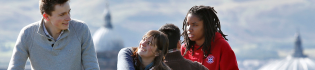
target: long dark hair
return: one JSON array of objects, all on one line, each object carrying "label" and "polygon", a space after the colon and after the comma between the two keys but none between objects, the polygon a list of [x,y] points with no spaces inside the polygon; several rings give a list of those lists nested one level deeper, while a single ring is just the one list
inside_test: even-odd
[{"label": "long dark hair", "polygon": [[202,50],[204,54],[204,58],[206,58],[210,53],[211,55],[211,42],[213,42],[215,37],[215,33],[218,32],[223,36],[225,40],[229,40],[225,37],[228,35],[224,35],[222,31],[221,30],[220,21],[216,14],[217,12],[212,8],[214,7],[199,5],[201,6],[193,6],[188,12],[183,22],[183,31],[182,36],[184,37],[184,41],[182,42],[185,42],[186,49],[184,53],[184,57],[186,54],[188,50],[189,52],[190,48],[193,56],[194,50],[193,46],[194,48],[195,41],[191,41],[188,36],[186,28],[187,22],[186,24],[187,19],[187,15],[189,14],[196,15],[199,19],[203,21],[203,24],[205,40],[203,44],[198,48],[199,50],[202,46]]},{"label": "long dark hair", "polygon": [[[169,70],[170,68],[164,63],[164,59],[166,55],[168,50],[169,42],[167,36],[167,35],[162,32],[154,30],[151,30],[147,32],[143,37],[144,38],[154,37],[153,38],[151,42],[153,43],[148,44],[155,47],[157,47],[157,49],[155,51],[159,53],[159,54],[160,55],[155,57],[153,62],[154,62],[153,66],[154,66],[153,70]],[[138,58],[139,57],[141,57],[137,54],[138,48],[134,48],[133,50],[136,50],[134,51],[132,56],[133,56],[135,63],[136,61],[135,66],[136,70],[140,70],[140,65],[143,65]]]}]

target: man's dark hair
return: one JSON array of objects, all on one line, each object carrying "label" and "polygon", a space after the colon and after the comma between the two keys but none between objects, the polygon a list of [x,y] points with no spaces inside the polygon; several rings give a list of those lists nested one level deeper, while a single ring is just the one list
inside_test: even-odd
[{"label": "man's dark hair", "polygon": [[49,15],[52,15],[52,13],[50,12],[54,11],[55,5],[61,5],[69,1],[67,0],[40,0],[40,4],[39,2],[40,6],[39,4],[41,14],[44,14],[45,13]]},{"label": "man's dark hair", "polygon": [[201,6],[193,6],[188,12],[183,22],[183,31],[182,36],[184,37],[184,41],[185,43],[186,49],[184,53],[185,56],[187,52],[187,51],[191,49],[192,49],[192,56],[194,52],[194,48],[195,41],[191,41],[188,36],[186,28],[187,24],[186,22],[187,20],[187,15],[189,14],[196,15],[199,19],[203,21],[203,24],[205,40],[201,47],[197,48],[198,49],[202,48],[204,54],[204,58],[205,58],[210,54],[211,48],[211,42],[213,42],[215,38],[215,33],[218,32],[222,35],[225,40],[229,40],[225,37],[228,35],[223,34],[223,32],[221,30],[220,21],[216,14],[217,12],[212,8],[214,7],[199,5]]},{"label": "man's dark hair", "polygon": [[169,42],[169,48],[167,49],[176,49],[177,48],[177,44],[180,39],[180,29],[176,26],[173,24],[167,24],[163,25],[163,26],[159,28],[159,32],[160,31],[164,33],[168,36]]}]

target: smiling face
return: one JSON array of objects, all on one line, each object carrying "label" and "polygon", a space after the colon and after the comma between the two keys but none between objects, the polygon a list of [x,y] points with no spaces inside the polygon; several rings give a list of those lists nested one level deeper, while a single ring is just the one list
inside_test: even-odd
[{"label": "smiling face", "polygon": [[55,10],[51,12],[51,15],[45,14],[46,15],[45,17],[46,21],[48,18],[48,24],[49,22],[52,26],[53,27],[58,30],[63,30],[68,29],[69,21],[71,20],[70,15],[70,10],[71,10],[68,2],[67,2],[63,4],[59,4],[55,5],[54,9]]},{"label": "smiling face", "polygon": [[188,14],[186,20],[187,18],[186,24],[187,22],[186,28],[188,36],[191,41],[202,41],[203,39],[203,42],[205,38],[204,34],[204,30],[203,21],[195,15],[191,14]]},{"label": "smiling face", "polygon": [[140,45],[138,48],[137,54],[138,54],[143,58],[154,58],[155,56],[157,47],[153,46],[152,42],[153,43],[152,41],[153,37],[145,37],[140,41],[139,45]]}]

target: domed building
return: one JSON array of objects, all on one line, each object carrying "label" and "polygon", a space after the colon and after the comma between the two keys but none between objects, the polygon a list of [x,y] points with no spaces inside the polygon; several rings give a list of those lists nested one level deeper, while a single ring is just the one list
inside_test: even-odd
[{"label": "domed building", "polygon": [[108,6],[107,6],[104,12],[105,12],[105,18],[104,16],[105,24],[102,26],[94,33],[93,38],[94,45],[97,53],[97,56],[99,64],[101,70],[117,70],[117,56],[120,49],[124,48],[123,40],[121,38],[113,29],[113,27],[111,21],[111,15],[109,11]]},{"label": "domed building", "polygon": [[303,53],[302,43],[301,38],[298,32],[296,35],[296,39],[295,43],[294,52],[293,54],[288,56],[284,59],[283,60],[279,60],[273,61],[260,68],[259,70],[315,70],[315,63],[305,55]]}]

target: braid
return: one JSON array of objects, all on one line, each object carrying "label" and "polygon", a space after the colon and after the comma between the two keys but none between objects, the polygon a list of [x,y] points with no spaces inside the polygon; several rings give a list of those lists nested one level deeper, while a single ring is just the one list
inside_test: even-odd
[{"label": "braid", "polygon": [[[223,36],[225,40],[229,40],[225,37],[228,35],[224,35],[222,31],[221,30],[220,21],[217,16],[216,14],[217,12],[212,8],[214,7],[199,5],[201,6],[194,6],[188,11],[187,15],[190,14],[196,15],[196,16],[200,18],[200,20],[203,20],[204,30],[205,41],[204,42],[198,49],[202,48],[202,50],[204,54],[204,58],[205,58],[210,54],[211,48],[211,42],[214,42],[215,38],[215,33],[218,32]],[[187,24],[186,22],[187,20],[187,16],[186,16],[183,22],[183,31],[182,35],[184,38],[185,45],[186,49],[183,56],[185,56],[187,52],[188,51],[192,52],[192,56],[194,52],[194,46],[195,42],[190,40],[188,36],[186,28]]]}]

